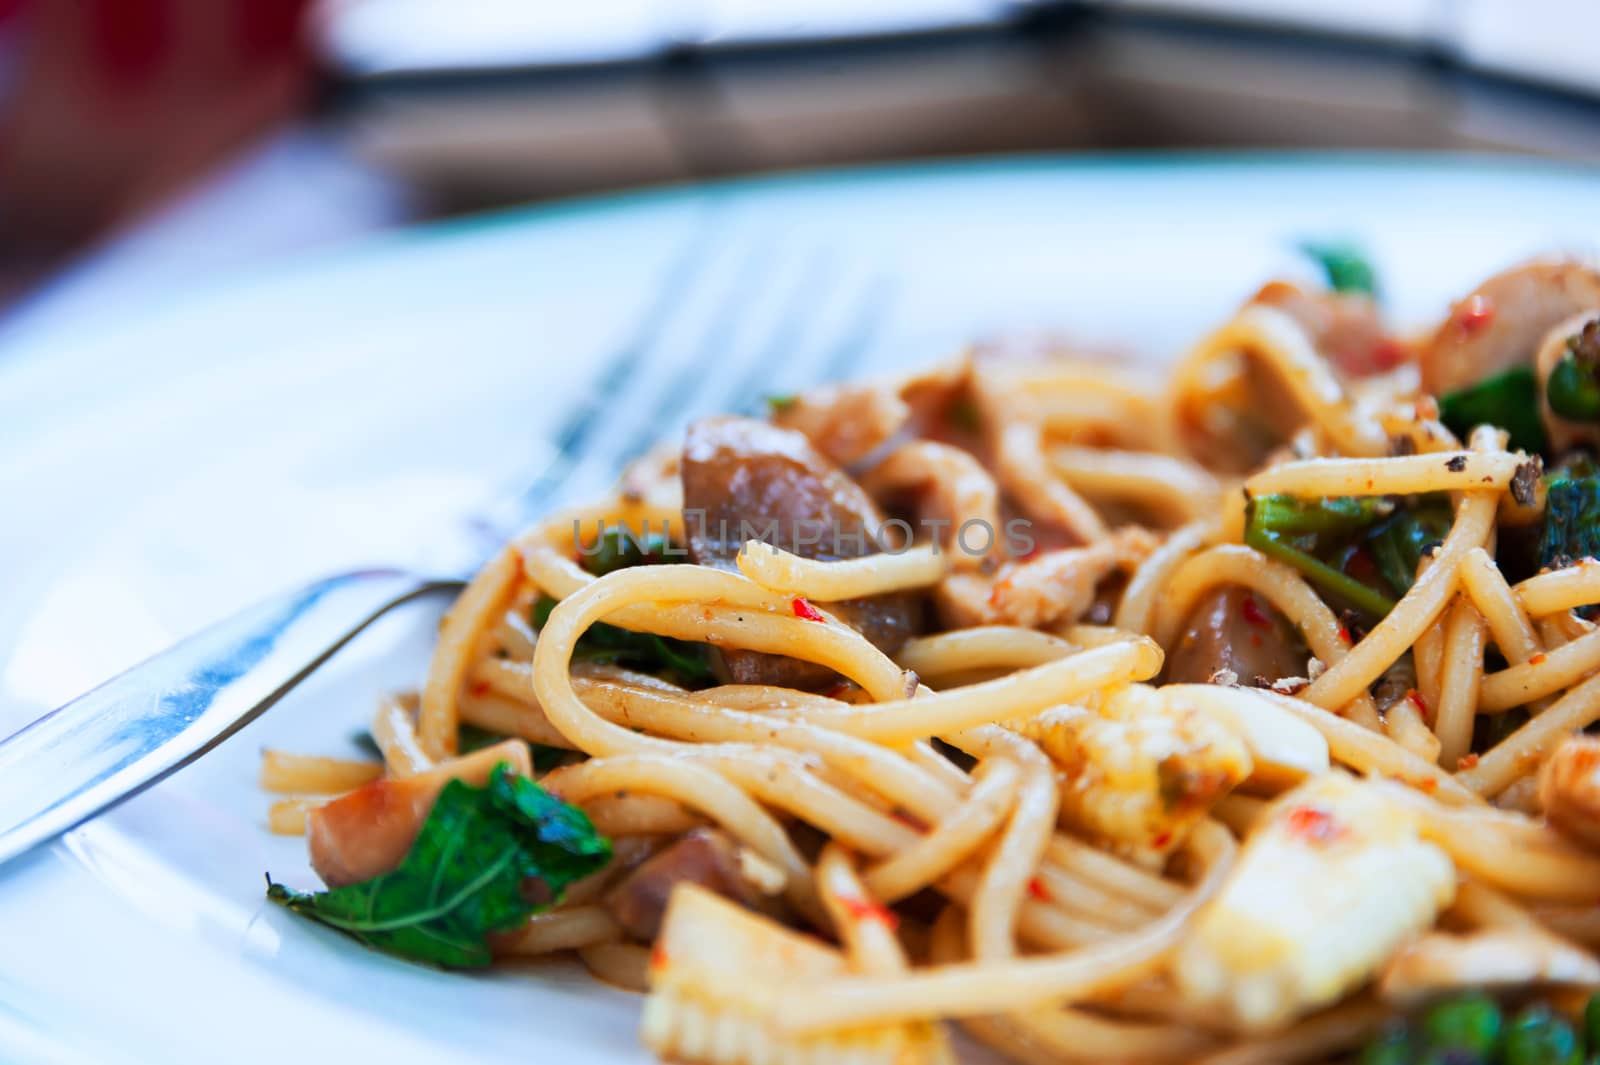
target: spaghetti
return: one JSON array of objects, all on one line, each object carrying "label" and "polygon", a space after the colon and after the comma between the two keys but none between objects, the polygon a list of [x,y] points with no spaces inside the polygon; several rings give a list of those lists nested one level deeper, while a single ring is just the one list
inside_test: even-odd
[{"label": "spaghetti", "polygon": [[[437,888],[460,872],[463,892],[490,891],[491,868],[454,868],[501,816],[525,898],[483,926],[477,960],[575,951],[604,980],[651,989],[644,1040],[665,1057],[704,1063],[950,1060],[946,1021],[1019,1061],[1332,1061],[1430,1001],[1480,984],[1467,960],[1503,948],[1494,992],[1589,984],[1600,936],[1590,911],[1600,877],[1600,745],[1580,734],[1600,717],[1600,632],[1584,616],[1600,599],[1600,474],[1572,444],[1599,438],[1561,389],[1585,373],[1600,396],[1600,357],[1573,327],[1570,276],[1537,263],[1491,280],[1502,330],[1479,336],[1454,313],[1430,336],[1394,337],[1367,296],[1270,284],[1161,378],[1079,357],[976,350],[927,374],[785,398],[768,420],[712,419],[692,426],[683,452],[640,462],[614,498],[544,520],[493,557],[451,608],[420,695],[383,698],[371,728],[381,763],[267,754],[274,831],[307,831],[330,892],[279,899],[392,952],[439,960],[347,915],[344,891],[393,901],[416,862],[434,863],[426,936],[465,935]],[[1538,388],[1549,435],[1503,402],[1519,373]],[[535,781],[486,766],[511,744]],[[481,807],[450,836],[436,820],[476,801]]]}]

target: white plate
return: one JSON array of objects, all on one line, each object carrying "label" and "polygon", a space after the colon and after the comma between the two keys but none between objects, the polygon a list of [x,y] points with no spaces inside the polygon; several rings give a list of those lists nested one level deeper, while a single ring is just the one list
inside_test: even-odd
[{"label": "white plate", "polygon": [[[352,561],[406,560],[476,501],[527,476],[560,413],[618,349],[667,281],[685,282],[647,372],[695,362],[716,383],[720,353],[778,338],[763,386],[780,392],[842,354],[851,371],[942,356],[966,338],[1006,329],[1050,329],[1166,359],[1274,273],[1310,273],[1291,248],[1298,237],[1352,234],[1372,250],[1399,320],[1423,323],[1494,268],[1538,252],[1594,249],[1600,181],[1588,170],[1467,158],[1260,157],[1051,159],[808,175],[563,205],[409,233],[361,249],[176,295],[141,319],[13,338],[0,353],[0,731],[7,731],[197,626],[285,583]],[[267,836],[253,772],[261,745],[336,752],[366,719],[376,691],[420,680],[434,612],[421,607],[387,622],[241,736],[136,801],[0,871],[0,1056],[8,1060],[307,1062],[351,1055],[389,1062],[636,1061],[636,1003],[559,963],[454,976],[389,960],[263,904],[263,873],[309,885],[301,841]]]}]

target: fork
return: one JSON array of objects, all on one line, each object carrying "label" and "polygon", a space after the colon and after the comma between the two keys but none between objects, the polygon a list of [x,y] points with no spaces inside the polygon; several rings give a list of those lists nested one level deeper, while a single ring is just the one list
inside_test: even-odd
[{"label": "fork", "polygon": [[[830,379],[867,352],[886,305],[881,283],[858,285],[824,345],[808,353],[803,334],[828,306],[823,297],[831,271],[821,255],[796,270],[755,241],[739,253],[717,252],[729,244],[716,226],[706,226],[676,254],[652,300],[551,439],[551,449],[526,485],[470,517],[473,563],[440,575],[392,565],[351,569],[284,592],[204,629],[33,722],[0,743],[0,864],[58,836],[163,779],[215,747],[270,708],[376,620],[405,603],[461,589],[470,574],[515,531],[553,506],[597,489],[678,422],[714,409],[748,410],[775,376],[773,368],[815,367]],[[688,321],[709,293],[712,306],[698,329]],[[761,312],[762,293],[778,295],[775,315]],[[784,288],[775,290],[754,279],[787,275]],[[756,333],[756,343],[728,342],[741,328]],[[705,372],[712,359],[719,359],[722,377]],[[633,427],[625,435],[607,431],[616,424]]]}]

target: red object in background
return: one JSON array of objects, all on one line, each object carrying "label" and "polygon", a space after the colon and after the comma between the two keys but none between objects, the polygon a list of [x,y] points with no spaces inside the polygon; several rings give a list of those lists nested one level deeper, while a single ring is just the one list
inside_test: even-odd
[{"label": "red object in background", "polygon": [[13,67],[0,94],[0,217],[7,227],[0,237],[0,298],[83,244],[162,201],[238,147],[294,114],[311,84],[305,31],[311,0],[0,0],[0,44]]}]

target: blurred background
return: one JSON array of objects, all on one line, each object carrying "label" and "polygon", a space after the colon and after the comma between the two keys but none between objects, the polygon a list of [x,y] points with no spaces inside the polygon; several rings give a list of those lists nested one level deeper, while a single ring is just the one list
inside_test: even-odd
[{"label": "blurred background", "polygon": [[0,0],[0,333],[32,319],[114,315],[184,281],[417,220],[594,191],[788,168],[983,153],[1228,147],[1443,149],[1530,153],[1588,162],[1600,157],[1600,4],[1593,0],[584,0]]}]

